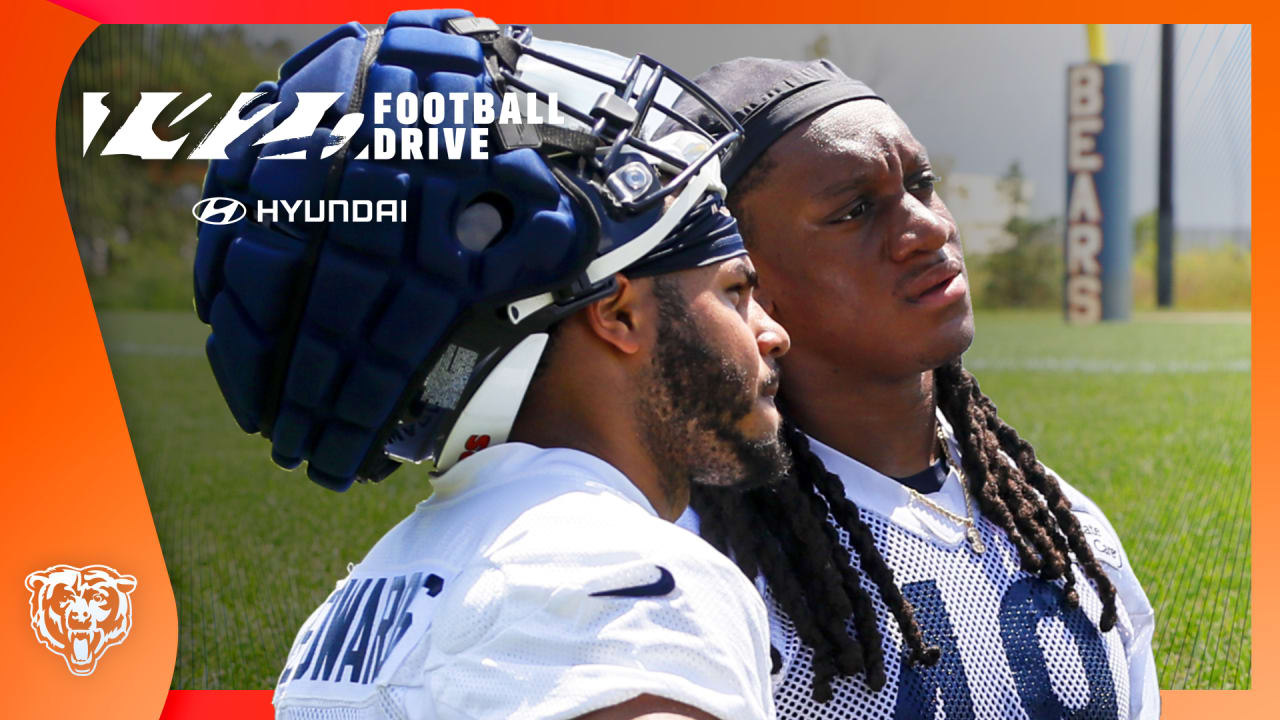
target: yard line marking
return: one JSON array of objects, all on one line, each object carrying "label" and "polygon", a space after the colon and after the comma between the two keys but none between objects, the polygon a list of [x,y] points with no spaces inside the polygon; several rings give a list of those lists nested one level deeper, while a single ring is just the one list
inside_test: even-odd
[{"label": "yard line marking", "polygon": [[1017,359],[965,359],[965,365],[969,370],[1012,371],[1066,372],[1109,374],[1169,374],[1192,373],[1251,373],[1251,361],[1247,359],[1209,362],[1166,361],[1162,362],[1090,359],[1062,357],[1034,357]]},{"label": "yard line marking", "polygon": [[1136,323],[1149,324],[1206,324],[1229,325],[1251,325],[1251,311],[1139,311],[1134,313],[1133,318]]}]

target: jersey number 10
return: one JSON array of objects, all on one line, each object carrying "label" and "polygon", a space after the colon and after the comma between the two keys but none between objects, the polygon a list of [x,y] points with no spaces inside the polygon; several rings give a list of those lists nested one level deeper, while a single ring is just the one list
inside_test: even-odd
[{"label": "jersey number 10", "polygon": [[[1068,607],[1062,589],[1039,578],[1024,578],[1012,584],[1002,599],[999,614],[1000,639],[1023,711],[1030,720],[1113,720],[1118,717],[1117,697],[1102,636],[1079,607]],[[940,704],[947,720],[974,720],[975,712],[970,681],[959,650],[949,613],[934,580],[904,584],[903,593],[912,604],[926,640],[939,646],[942,656],[934,667],[916,666],[904,660],[900,670],[895,720],[933,720]],[[1051,685],[1049,665],[1036,631],[1041,621],[1058,618],[1072,638],[1084,672],[1088,701],[1084,707],[1067,707]],[[1009,714],[1006,708],[997,708],[1005,715]]]}]

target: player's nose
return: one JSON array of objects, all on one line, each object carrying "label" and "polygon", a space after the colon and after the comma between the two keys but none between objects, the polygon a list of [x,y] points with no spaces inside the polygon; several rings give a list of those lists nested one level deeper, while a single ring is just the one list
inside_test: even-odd
[{"label": "player's nose", "polygon": [[903,262],[918,253],[933,253],[945,245],[955,232],[954,223],[932,205],[910,193],[904,193],[900,204],[897,210],[898,222],[896,227],[891,228],[889,253],[894,262]]},{"label": "player's nose", "polygon": [[768,314],[759,303],[753,299],[751,303],[749,320],[756,337],[757,343],[761,357],[778,358],[784,355],[789,351],[791,342],[789,335],[785,328]]}]

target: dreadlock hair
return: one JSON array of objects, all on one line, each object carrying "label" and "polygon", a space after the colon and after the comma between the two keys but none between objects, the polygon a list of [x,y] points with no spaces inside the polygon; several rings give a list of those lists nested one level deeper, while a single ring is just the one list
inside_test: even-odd
[{"label": "dreadlock hair", "polygon": [[1032,446],[998,416],[996,404],[981,392],[977,379],[957,359],[935,370],[936,402],[953,425],[971,490],[984,514],[1004,530],[1017,549],[1024,569],[1046,580],[1063,579],[1067,600],[1073,606],[1078,604],[1074,575],[1070,570],[1073,558],[1096,588],[1103,605],[1099,626],[1103,632],[1111,630],[1117,621],[1116,590],[1095,557],[1055,477],[1038,460]]},{"label": "dreadlock hair", "polygon": [[[745,491],[694,485],[690,504],[700,517],[702,537],[731,558],[750,579],[762,575],[779,606],[791,620],[801,641],[813,650],[814,700],[830,701],[834,677],[862,675],[866,686],[877,692],[885,683],[883,642],[871,598],[861,581],[868,578],[900,628],[910,662],[931,666],[941,656],[938,647],[927,645],[911,606],[898,587],[855,503],[847,499],[843,484],[811,450],[806,433],[786,419],[781,432],[794,458],[792,475],[781,482]],[[1049,581],[1061,579],[1069,605],[1078,605],[1072,559],[1093,583],[1104,605],[1098,628],[1108,632],[1117,621],[1115,589],[1094,556],[1056,480],[1037,460],[1033,447],[998,417],[996,405],[981,392],[977,382],[958,358],[934,371],[935,401],[952,424],[961,452],[964,473],[982,514],[1005,531],[1017,551],[1023,570]],[[837,528],[847,533],[857,557],[857,566],[840,540]]]}]

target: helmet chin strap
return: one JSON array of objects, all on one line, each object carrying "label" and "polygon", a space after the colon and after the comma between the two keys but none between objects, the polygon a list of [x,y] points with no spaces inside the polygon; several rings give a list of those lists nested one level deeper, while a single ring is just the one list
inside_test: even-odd
[{"label": "helmet chin strap", "polygon": [[[626,269],[657,247],[679,224],[708,191],[718,192],[723,196],[726,190],[720,176],[720,163],[718,157],[712,157],[687,184],[669,208],[656,223],[629,242],[597,258],[588,265],[585,272],[589,282],[593,285]],[[554,303],[553,294],[547,292],[510,303],[507,307],[507,316],[513,324],[517,324],[534,313]]]},{"label": "helmet chin strap", "polygon": [[530,382],[549,339],[548,333],[535,333],[523,339],[498,363],[471,397],[459,415],[435,463],[437,472],[443,472],[460,460],[464,453],[506,441]]}]

